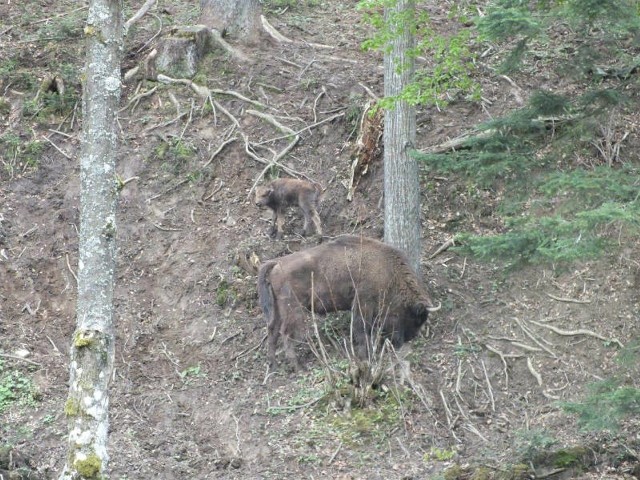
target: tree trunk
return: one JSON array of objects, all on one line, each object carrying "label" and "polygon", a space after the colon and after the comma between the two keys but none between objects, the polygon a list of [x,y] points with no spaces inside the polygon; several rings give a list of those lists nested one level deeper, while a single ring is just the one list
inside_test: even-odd
[{"label": "tree trunk", "polygon": [[[398,100],[393,109],[385,111],[383,140],[384,144],[384,234],[386,242],[399,248],[405,252],[417,274],[420,274],[421,239],[420,234],[420,192],[417,161],[409,155],[414,146],[416,135],[416,118],[415,109],[404,100]],[[414,37],[409,26],[412,22],[415,9],[414,0],[398,0],[395,6],[385,8],[385,20],[392,33],[392,38],[384,55],[384,93],[387,98],[400,94],[413,78],[415,62],[413,57],[407,53],[414,45]]]},{"label": "tree trunk", "polygon": [[201,12],[199,22],[218,31],[223,36],[227,35],[246,43],[257,42],[261,29],[260,17],[261,13],[261,6],[258,0],[200,0]]},{"label": "tree trunk", "polygon": [[117,194],[115,176],[115,164],[117,148],[117,115],[121,91],[121,58],[123,46],[124,23],[122,13],[122,0],[90,0],[86,29],[87,45],[83,99],[83,135],[81,157],[81,211],[79,243],[78,292],[76,329],[73,336],[71,351],[69,395],[64,407],[69,429],[68,452],[65,468],[59,479],[95,479],[108,477],[108,387],[112,374],[114,357],[113,298],[115,263],[115,219]]}]

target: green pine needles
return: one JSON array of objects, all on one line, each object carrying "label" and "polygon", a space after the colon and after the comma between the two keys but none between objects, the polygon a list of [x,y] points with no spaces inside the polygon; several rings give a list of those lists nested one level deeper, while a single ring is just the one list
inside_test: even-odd
[{"label": "green pine needles", "polygon": [[607,379],[589,386],[589,393],[582,402],[562,402],[561,407],[567,412],[577,415],[579,424],[586,430],[615,431],[619,428],[620,421],[625,417],[640,414],[640,390],[630,386],[622,386],[616,379]]},{"label": "green pine needles", "polygon": [[[363,12],[363,19],[375,28],[374,34],[362,44],[364,50],[374,50],[386,52],[391,48],[392,40],[404,32],[410,31],[415,40],[415,46],[406,54],[414,58],[423,56],[429,59],[427,64],[417,69],[410,84],[398,96],[381,98],[378,106],[387,109],[392,109],[398,100],[403,100],[412,105],[435,105],[443,108],[452,98],[463,95],[474,101],[480,100],[480,88],[471,75],[475,69],[475,55],[472,51],[471,30],[462,26],[467,19],[463,13],[455,13],[461,24],[458,31],[445,35],[437,33],[431,26],[431,22],[427,12],[419,9],[410,9],[398,12],[390,8],[396,4],[396,0],[361,0],[356,7]],[[397,65],[398,72],[408,67],[405,65]]]},{"label": "green pine needles", "polygon": [[628,39],[630,34],[635,36],[640,30],[639,4],[633,0],[548,0],[534,3],[520,0],[496,0],[489,5],[484,16],[476,19],[480,40],[493,42],[512,41],[511,49],[502,65],[501,71],[511,71],[519,67],[530,46],[535,42],[548,43],[547,32],[560,24],[568,26],[576,36],[586,40],[580,44],[566,60],[575,62],[576,66],[583,71],[593,71],[597,60],[608,62],[618,58],[623,59],[624,53],[619,44],[620,39]]}]

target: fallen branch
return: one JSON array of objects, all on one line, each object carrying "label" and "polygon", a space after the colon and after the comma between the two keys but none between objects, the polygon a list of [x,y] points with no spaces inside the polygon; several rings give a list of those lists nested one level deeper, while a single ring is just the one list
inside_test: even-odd
[{"label": "fallen branch", "polygon": [[119,185],[121,188],[125,186],[129,183],[136,180],[139,180],[140,177],[138,176],[134,176],[123,180],[119,180]]},{"label": "fallen branch", "polygon": [[607,338],[603,336],[592,331],[586,329],[570,330],[563,330],[557,327],[550,325],[544,324],[533,320],[529,320],[533,323],[537,325],[551,330],[557,334],[563,336],[569,336],[584,335],[593,337],[606,342],[616,343],[620,348],[624,348],[623,344],[617,339],[613,338]]},{"label": "fallen branch", "polygon": [[493,412],[495,412],[495,402],[491,384],[488,375],[484,361],[481,361],[485,377],[486,382],[488,386],[489,395],[492,409]]},{"label": "fallen branch", "polygon": [[432,259],[449,248],[453,246],[455,246],[455,242],[454,237],[453,237],[449,239],[438,248],[433,254],[427,258]]},{"label": "fallen branch", "polygon": [[41,366],[41,364],[37,362],[18,356],[9,354],[0,353],[0,357],[13,359],[23,361],[30,364],[34,365]]},{"label": "fallen branch", "polygon": [[547,296],[557,301],[572,303],[583,304],[588,304],[592,302],[589,300],[581,300],[570,298],[562,297],[558,297],[552,294],[548,293],[546,293]]},{"label": "fallen branch", "polygon": [[188,182],[190,180],[188,179],[183,179],[174,185],[155,195],[149,198],[147,201],[148,202],[157,198],[167,193],[183,184]]},{"label": "fallen branch", "polygon": [[154,4],[155,4],[156,0],[147,0],[143,5],[130,19],[126,21],[125,26],[125,36],[132,25],[146,14]]},{"label": "fallen branch", "polygon": [[43,138],[47,141],[59,152],[66,158],[71,161],[72,157],[65,152],[60,148],[50,139],[46,136],[43,136]]},{"label": "fallen branch", "polygon": [[135,53],[139,53],[147,48],[153,41],[156,38],[161,34],[163,26],[162,18],[158,15],[152,12],[152,16],[158,21],[159,26],[155,34],[144,43]]},{"label": "fallen branch", "polygon": [[478,139],[485,138],[495,133],[495,131],[488,130],[479,133],[473,132],[464,134],[460,136],[440,144],[431,146],[421,150],[420,153],[443,153],[451,151],[454,151],[459,148],[469,148],[464,144],[471,139]]},{"label": "fallen branch", "polygon": [[244,356],[261,347],[267,338],[267,334],[265,334],[261,340],[255,345],[246,349],[235,356],[230,360],[235,361],[240,358]]},{"label": "fallen branch", "polygon": [[449,428],[452,429],[452,425],[453,417],[450,409],[447,403],[446,399],[442,390],[439,391],[439,392],[444,408]]},{"label": "fallen branch", "polygon": [[174,231],[183,231],[183,229],[178,228],[164,227],[159,224],[155,223],[152,223],[154,226],[160,230],[165,231],[169,231],[167,232]]}]

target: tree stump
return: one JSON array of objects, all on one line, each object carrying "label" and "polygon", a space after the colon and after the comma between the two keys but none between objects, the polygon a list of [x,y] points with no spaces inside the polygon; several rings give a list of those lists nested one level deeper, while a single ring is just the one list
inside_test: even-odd
[{"label": "tree stump", "polygon": [[174,28],[170,33],[170,35],[163,38],[157,48],[157,56],[155,59],[155,73],[161,73],[171,77],[182,78],[191,78],[196,74],[199,61],[207,52],[210,47],[211,32],[205,25],[196,25],[194,26],[184,26]]}]

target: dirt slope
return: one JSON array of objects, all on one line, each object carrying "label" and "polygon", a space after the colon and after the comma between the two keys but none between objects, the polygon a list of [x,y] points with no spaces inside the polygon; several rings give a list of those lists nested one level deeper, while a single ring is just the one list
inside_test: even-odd
[{"label": "dirt slope", "polygon": [[[552,478],[631,478],[638,421],[630,421],[619,435],[580,433],[573,417],[561,412],[556,400],[580,400],[589,383],[616,373],[615,353],[637,333],[640,279],[638,239],[627,239],[626,247],[602,260],[560,270],[548,265],[510,273],[448,251],[428,257],[456,232],[471,229],[488,233],[501,226],[493,208],[501,194],[428,174],[423,177],[424,275],[433,297],[445,305],[409,354],[414,388],[397,397],[384,391],[370,408],[350,411],[338,402],[321,401],[323,371],[309,354],[309,372],[302,376],[284,371],[265,380],[264,322],[257,304],[254,273],[258,262],[314,244],[296,235],[302,221],[295,210],[288,216],[286,239],[276,242],[267,236],[269,214],[251,205],[248,195],[264,166],[246,154],[242,134],[262,146],[255,152],[266,159],[289,142],[273,125],[248,111],[255,107],[228,94],[214,97],[239,123],[239,130],[219,105],[214,111],[188,87],[160,85],[155,93],[129,105],[134,96],[156,84],[127,84],[123,95],[118,173],[127,183],[121,194],[118,221],[119,266],[115,304],[117,325],[116,366],[111,393],[111,478],[125,479],[300,478],[381,479],[436,478],[452,465],[485,465],[474,477],[460,466],[458,478],[531,478],[527,472],[535,462],[537,477],[558,470]],[[62,408],[67,394],[67,352],[74,326],[78,236],[80,127],[76,115],[44,121],[23,112],[33,93],[25,83],[4,83],[0,92],[9,107],[0,113],[2,134],[13,133],[25,143],[48,136],[36,165],[5,155],[0,173],[0,346],[2,371],[33,378],[38,399],[13,405],[0,414],[0,446],[9,445],[28,459],[39,478],[55,478],[63,465],[66,429]],[[327,186],[321,215],[327,236],[350,232],[382,237],[382,165],[374,163],[349,202],[346,198],[358,113],[372,92],[382,94],[381,58],[358,48],[367,30],[350,4],[330,1],[270,13],[270,22],[296,44],[264,42],[247,53],[254,62],[238,66],[219,52],[207,57],[203,78],[210,88],[235,91],[263,104],[265,112],[300,134],[300,141],[282,163]],[[0,6],[1,30],[16,25],[0,39],[0,60],[21,59],[15,70],[39,79],[68,65],[81,66],[81,47],[62,48],[42,32],[45,25],[59,33],[68,19],[72,38],[83,13],[67,5],[48,6],[28,22],[24,8],[14,2]],[[542,84],[555,82],[546,75],[515,78],[522,90],[514,96],[511,84],[486,71],[482,79],[485,106],[458,102],[445,111],[421,110],[418,148],[435,145],[464,132],[468,127],[518,106],[518,100]],[[156,18],[178,22],[192,20],[190,6],[172,4],[161,8],[133,29],[125,69],[135,65],[149,50],[143,46],[157,30]],[[545,446],[573,448],[564,463],[539,457]],[[432,8],[433,19],[446,29],[447,14]],[[208,162],[217,147],[233,136],[238,138]],[[306,42],[336,46],[332,49],[307,46]],[[565,334],[582,329],[600,335]],[[315,126],[338,112],[345,115]]]}]

